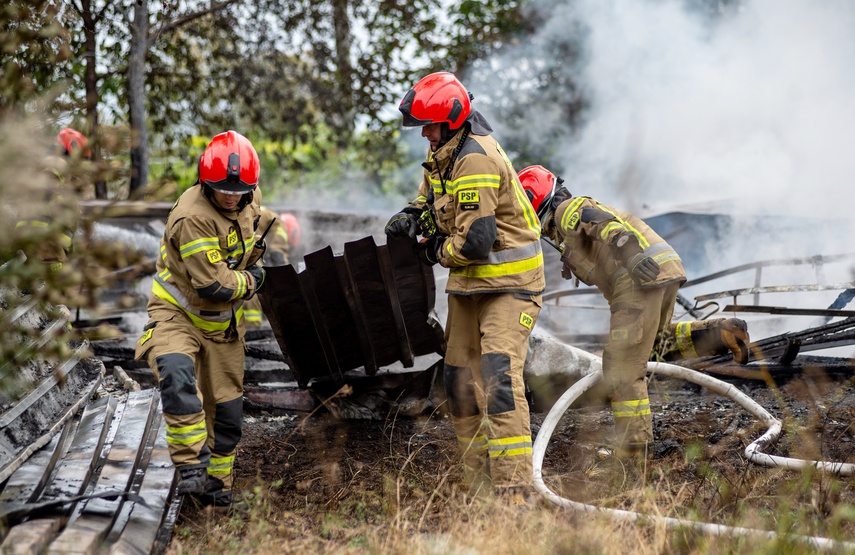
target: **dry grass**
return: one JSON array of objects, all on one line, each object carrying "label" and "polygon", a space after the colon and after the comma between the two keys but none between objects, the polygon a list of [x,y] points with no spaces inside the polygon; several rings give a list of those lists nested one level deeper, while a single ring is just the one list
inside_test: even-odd
[{"label": "dry grass", "polygon": [[[855,537],[855,492],[849,479],[757,467],[741,458],[745,444],[758,436],[754,423],[731,410],[711,420],[687,414],[685,421],[658,432],[679,439],[681,447],[666,456],[652,457],[642,464],[624,464],[614,459],[600,460],[579,439],[579,429],[600,425],[595,414],[572,412],[565,416],[546,457],[544,473],[551,489],[572,500],[652,515],[773,531],[781,535],[776,539],[735,536],[712,536],[695,531],[671,529],[651,518],[628,523],[603,515],[561,509],[545,501],[534,511],[515,510],[494,499],[472,500],[462,494],[454,434],[448,421],[438,417],[415,420],[389,420],[385,423],[341,422],[320,414],[302,423],[298,434],[275,422],[250,424],[238,462],[244,491],[252,490],[249,513],[234,517],[186,507],[169,548],[169,553],[410,553],[424,554],[695,553],[808,553],[821,551],[787,536],[795,535],[825,536],[845,541]],[[787,432],[781,443],[788,448],[800,445],[807,454],[822,448],[805,440],[804,434],[816,439],[816,419],[803,411],[792,410],[803,422],[787,418]],[[707,427],[731,428],[729,434],[710,442]],[[699,413],[713,415],[717,405],[712,404]],[[848,409],[834,418],[848,417]]]}]

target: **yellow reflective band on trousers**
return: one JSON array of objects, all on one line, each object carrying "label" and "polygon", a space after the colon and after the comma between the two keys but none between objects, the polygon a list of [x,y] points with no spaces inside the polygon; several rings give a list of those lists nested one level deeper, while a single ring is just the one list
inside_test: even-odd
[{"label": "yellow reflective band on trousers", "polygon": [[691,322],[679,322],[676,327],[675,334],[675,340],[681,354],[684,358],[689,358],[698,356],[692,340],[691,331]]},{"label": "yellow reflective band on trousers", "polygon": [[487,439],[485,435],[480,435],[473,438],[469,438],[458,436],[457,437],[460,446],[463,450],[482,451],[486,451],[488,447],[487,443]]},{"label": "yellow reflective band on trousers", "polygon": [[[500,175],[495,174],[483,174],[479,175],[471,175],[463,176],[455,180],[445,183],[445,194],[455,194],[458,190],[487,187],[488,188],[499,188],[501,181]],[[430,182],[433,188],[435,194],[443,194],[443,188],[441,180],[430,178]]]},{"label": "yellow reflective band on trousers", "polygon": [[[542,251],[530,258],[517,261],[494,264],[472,264],[467,266],[450,268],[450,274],[454,276],[473,278],[482,278],[501,277],[520,274],[537,269],[543,265],[543,256]],[[450,251],[450,242],[449,244],[449,253]]]},{"label": "yellow reflective band on trousers", "polygon": [[207,471],[209,475],[227,475],[231,473],[233,469],[235,457],[233,454],[232,456],[220,457],[211,457]]},{"label": "yellow reflective band on trousers", "polygon": [[[152,293],[159,298],[181,309],[196,327],[204,331],[224,331],[229,328],[231,320],[232,311],[222,311],[217,315],[210,318],[203,318],[198,315],[186,304],[182,304],[181,300],[186,300],[175,287],[163,281],[160,273],[153,282],[152,287]],[[236,321],[239,322],[243,317],[243,307],[241,302],[234,314]]]},{"label": "yellow reflective band on trousers", "polygon": [[203,238],[200,238],[180,246],[179,250],[182,260],[197,253],[220,248],[220,243],[218,237],[207,237]]},{"label": "yellow reflective band on trousers", "polygon": [[639,417],[651,414],[649,406],[649,399],[645,398],[646,399],[621,401],[611,403],[614,418],[626,418]]},{"label": "yellow reflective band on trousers", "polygon": [[192,445],[207,440],[207,430],[204,418],[200,423],[182,427],[166,426],[166,439],[168,444],[179,445]]},{"label": "yellow reflective band on trousers", "polygon": [[532,441],[531,436],[516,436],[507,438],[493,439],[489,439],[488,444],[489,458],[509,457],[525,455],[532,455]]}]

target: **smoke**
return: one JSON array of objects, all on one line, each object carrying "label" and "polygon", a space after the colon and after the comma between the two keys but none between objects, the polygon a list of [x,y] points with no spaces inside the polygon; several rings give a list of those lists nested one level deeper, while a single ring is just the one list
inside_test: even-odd
[{"label": "smoke", "polygon": [[[529,42],[491,66],[511,63],[520,70],[519,79],[534,79],[538,67],[551,62],[538,59],[550,54],[538,50],[573,37],[581,44],[579,63],[558,65],[580,89],[567,91],[568,96],[581,94],[587,104],[579,131],[568,129],[553,139],[555,169],[578,191],[637,212],[661,212],[676,206],[712,203],[740,213],[804,214],[808,203],[813,216],[841,216],[849,213],[848,192],[855,174],[855,157],[849,151],[855,143],[855,32],[855,3],[845,0],[806,2],[795,0],[751,0],[715,13],[681,1],[579,0],[574,2],[534,1],[532,17],[546,19]],[[531,132],[544,137],[544,106],[530,101]]]}]

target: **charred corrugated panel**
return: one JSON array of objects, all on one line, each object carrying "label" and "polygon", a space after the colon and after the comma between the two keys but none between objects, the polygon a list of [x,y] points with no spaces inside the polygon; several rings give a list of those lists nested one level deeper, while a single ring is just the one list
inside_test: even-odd
[{"label": "charred corrugated panel", "polygon": [[343,255],[333,255],[331,248],[327,247],[305,257],[306,269],[298,274],[292,266],[268,267],[267,287],[262,296],[262,303],[280,346],[301,387],[306,387],[310,380],[317,378],[332,378],[333,382],[343,382],[345,372],[361,368],[368,375],[374,375],[379,368],[400,362],[406,368],[412,367],[417,356],[443,352],[442,332],[439,324],[432,325],[430,316],[435,300],[435,287],[432,270],[420,264],[412,249],[412,241],[394,241],[378,247],[371,236],[345,244]]},{"label": "charred corrugated panel", "polygon": [[5,552],[162,553],[174,522],[168,520],[175,470],[169,458],[157,391],[149,389],[124,395],[109,395],[89,404],[80,416],[67,424],[44,449],[37,452],[6,481],[0,494],[0,514],[8,526],[0,551]]}]

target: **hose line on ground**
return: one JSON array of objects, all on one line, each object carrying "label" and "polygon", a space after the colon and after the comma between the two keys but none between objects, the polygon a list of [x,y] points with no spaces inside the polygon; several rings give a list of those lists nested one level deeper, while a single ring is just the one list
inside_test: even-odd
[{"label": "hose line on ground", "polygon": [[[543,421],[533,446],[534,488],[555,505],[581,512],[599,513],[611,516],[620,520],[633,521],[643,520],[660,522],[671,528],[689,528],[713,535],[747,536],[770,539],[779,538],[777,532],[693,521],[584,504],[561,497],[549,489],[543,481],[542,468],[547,445],[560,419],[573,402],[602,378],[600,358],[576,348],[571,348],[582,356],[590,356],[593,362],[599,362],[599,369],[576,382],[555,403]],[[731,385],[705,374],[676,365],[659,362],[651,362],[647,364],[649,374],[683,379],[708,388],[733,400],[759,419],[768,427],[766,433],[746,447],[745,454],[751,461],[761,465],[798,470],[813,467],[818,470],[847,476],[855,473],[855,464],[815,461],[774,456],[762,453],[761,449],[775,443],[781,431],[782,423],[755,401]],[[855,551],[855,543],[841,542],[828,538],[812,536],[786,535],[787,539],[809,544],[820,549]]]}]

